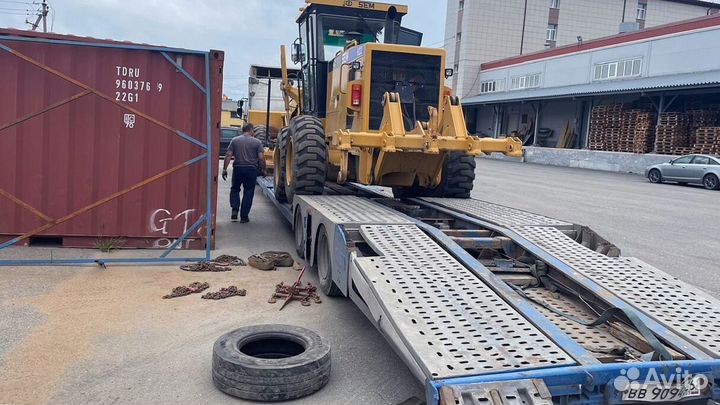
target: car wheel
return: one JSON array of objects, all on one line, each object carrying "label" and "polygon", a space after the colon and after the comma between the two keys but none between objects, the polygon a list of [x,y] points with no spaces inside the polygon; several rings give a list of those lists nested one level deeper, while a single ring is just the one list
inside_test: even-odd
[{"label": "car wheel", "polygon": [[651,183],[662,183],[662,176],[659,170],[657,169],[652,169],[648,174],[648,178]]},{"label": "car wheel", "polygon": [[711,190],[717,190],[720,186],[720,182],[717,176],[713,174],[707,174],[703,179],[703,185],[706,189]]}]

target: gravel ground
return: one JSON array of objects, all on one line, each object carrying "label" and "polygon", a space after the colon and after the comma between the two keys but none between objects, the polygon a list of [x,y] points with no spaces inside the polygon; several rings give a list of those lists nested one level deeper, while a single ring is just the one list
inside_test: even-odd
[{"label": "gravel ground", "polygon": [[[11,287],[0,290],[0,403],[47,404],[229,404],[248,403],[216,391],[210,378],[212,345],[217,337],[239,326],[261,323],[285,323],[307,327],[325,336],[332,346],[333,370],[330,383],[314,396],[290,403],[327,405],[350,404],[396,404],[412,396],[423,397],[423,388],[361,312],[347,299],[324,299],[321,304],[304,307],[295,302],[278,313],[279,306],[266,303],[276,283],[293,281],[298,273],[288,267],[267,273],[248,267],[238,267],[227,273],[190,273],[178,270],[175,265],[148,267],[110,266],[107,270],[91,267],[34,267],[2,268],[0,284]],[[294,253],[292,234],[270,202],[257,190],[250,224],[230,223],[227,202],[229,183],[220,182],[216,255],[229,254],[245,257],[266,250],[284,250]],[[197,295],[165,300],[160,298],[174,287],[195,281],[208,281],[212,289],[233,284],[248,290],[247,296],[217,301],[203,300]],[[17,248],[3,253],[3,257],[38,257],[83,255],[93,257],[95,251],[36,248]],[[314,273],[309,272],[307,281],[316,282]],[[131,254],[148,255],[148,251]],[[125,256],[128,252],[112,253]]]}]

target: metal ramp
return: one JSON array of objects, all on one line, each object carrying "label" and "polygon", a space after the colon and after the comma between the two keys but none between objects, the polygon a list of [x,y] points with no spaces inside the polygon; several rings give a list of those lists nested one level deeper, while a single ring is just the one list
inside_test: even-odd
[{"label": "metal ramp", "polygon": [[456,376],[487,374],[511,370],[541,368],[576,364],[572,358],[453,257],[415,225],[364,225],[359,228],[365,240],[380,256],[355,258],[354,262],[373,294],[384,307],[384,315],[388,317],[407,346],[407,352],[412,353],[427,378],[437,379]]},{"label": "metal ramp", "polygon": [[635,258],[627,257],[611,258],[586,248],[555,228],[536,226],[521,226],[510,229],[567,265],[574,271],[588,278],[663,325],[672,332],[696,344],[713,357],[720,357],[720,301],[690,285]]},{"label": "metal ramp", "polygon": [[421,200],[463,213],[472,217],[504,227],[527,226],[543,226],[554,227],[560,229],[573,229],[574,225],[571,223],[551,218],[537,214],[479,200],[471,199],[436,198],[421,198]]},{"label": "metal ramp", "polygon": [[347,195],[339,196],[298,196],[299,201],[303,201],[309,206],[311,206],[327,220],[334,224],[410,224],[410,220],[389,209],[370,200],[354,196]]}]

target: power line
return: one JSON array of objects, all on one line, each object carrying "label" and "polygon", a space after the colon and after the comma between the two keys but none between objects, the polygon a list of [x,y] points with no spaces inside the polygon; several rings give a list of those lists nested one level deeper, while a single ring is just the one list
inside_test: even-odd
[{"label": "power line", "polygon": [[[43,26],[43,32],[47,32],[47,18],[49,11],[49,5],[47,0],[42,0],[41,6],[36,12],[36,19],[34,23],[26,19],[26,23],[30,25],[32,31],[36,31],[39,26],[41,21]],[[37,4],[36,2],[32,4]]]}]

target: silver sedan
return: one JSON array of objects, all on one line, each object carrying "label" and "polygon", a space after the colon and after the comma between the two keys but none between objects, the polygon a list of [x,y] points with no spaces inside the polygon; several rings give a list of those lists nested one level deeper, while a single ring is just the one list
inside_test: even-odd
[{"label": "silver sedan", "polygon": [[720,188],[720,156],[704,155],[687,155],[674,159],[667,163],[663,163],[652,166],[646,169],[645,174],[651,183],[661,183],[666,181],[684,184],[690,183],[703,185],[707,189],[712,190],[716,190]]}]

